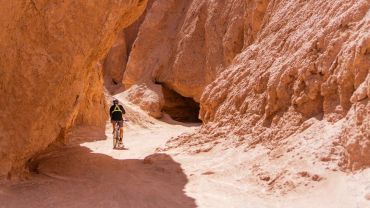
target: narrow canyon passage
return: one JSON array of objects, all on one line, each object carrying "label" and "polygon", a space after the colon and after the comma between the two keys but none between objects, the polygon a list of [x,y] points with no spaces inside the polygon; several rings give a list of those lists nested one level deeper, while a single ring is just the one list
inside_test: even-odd
[{"label": "narrow canyon passage", "polygon": [[[67,208],[120,208],[310,208],[370,208],[370,0],[309,0],[305,1],[285,0],[278,1],[262,0],[190,0],[186,1],[146,0],[68,1],[18,0],[4,1],[0,5],[0,77],[0,208],[46,207]],[[108,116],[109,107],[115,97],[126,110],[127,125],[124,129],[124,150],[113,149],[112,129]],[[114,117],[120,121],[122,109],[114,108]]]},{"label": "narrow canyon passage", "polygon": [[169,138],[191,130],[197,127],[190,127],[183,125],[169,124],[159,121],[147,128],[130,125],[125,132],[124,143],[128,150],[112,150],[111,125],[107,122],[105,133],[96,128],[83,126],[76,127],[68,137],[69,145],[49,151],[34,161],[32,166],[34,172],[27,181],[12,183],[7,181],[0,185],[0,207],[113,207],[178,207],[191,208],[196,207],[195,200],[183,192],[188,179],[179,163],[166,153],[156,153],[154,149],[163,145]]},{"label": "narrow canyon passage", "polygon": [[[268,193],[268,188],[261,186],[253,173],[255,169],[254,161],[263,161],[266,150],[261,147],[247,153],[243,153],[243,149],[236,149],[218,146],[211,151],[201,151],[197,154],[190,154],[182,149],[171,149],[161,153],[157,148],[165,146],[166,142],[172,138],[184,133],[191,133],[199,128],[199,124],[193,123],[182,123],[172,120],[167,116],[162,120],[149,119],[143,115],[135,114],[136,119],[141,119],[141,123],[148,123],[144,126],[136,126],[131,123],[125,130],[124,143],[128,150],[112,150],[112,144],[111,125],[107,122],[105,131],[96,128],[84,126],[75,127],[68,137],[69,145],[49,151],[33,162],[33,173],[27,180],[18,182],[5,181],[0,184],[0,208],[47,207],[65,208],[82,207],[96,208],[100,207],[167,208],[188,208],[203,207],[222,208],[226,207],[235,208],[264,208],[299,207],[314,202],[314,207],[336,208],[341,207],[353,207],[357,204],[366,205],[362,199],[356,202],[356,193],[366,189],[368,172],[361,173],[348,180],[344,174],[325,173],[331,175],[330,180],[324,179],[321,183],[314,182],[308,183],[312,188],[310,192],[299,188],[283,197],[278,194]],[[304,164],[291,165],[292,168],[303,168]],[[288,161],[289,155],[279,158],[283,161]],[[341,199],[337,196],[346,196]],[[323,174],[324,178],[330,178]],[[333,202],[334,197],[338,199]],[[323,198],[324,193],[327,197]]]}]

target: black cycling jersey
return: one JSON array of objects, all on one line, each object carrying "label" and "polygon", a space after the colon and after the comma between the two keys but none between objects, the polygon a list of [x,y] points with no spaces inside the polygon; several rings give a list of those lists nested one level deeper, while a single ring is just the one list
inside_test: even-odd
[{"label": "black cycling jersey", "polygon": [[110,108],[110,116],[112,121],[121,121],[123,120],[123,116],[121,115],[125,114],[125,110],[122,105],[112,105]]}]

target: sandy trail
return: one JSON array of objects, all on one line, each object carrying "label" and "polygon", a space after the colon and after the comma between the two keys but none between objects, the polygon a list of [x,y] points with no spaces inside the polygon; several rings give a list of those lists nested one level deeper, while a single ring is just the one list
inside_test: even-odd
[{"label": "sandy trail", "polygon": [[[43,207],[76,207],[103,208],[107,207],[150,208],[193,208],[197,207],[214,208],[305,208],[313,207],[321,208],[365,208],[370,207],[370,171],[366,170],[350,175],[340,172],[324,171],[317,166],[309,166],[307,162],[292,160],[291,155],[287,154],[277,158],[274,163],[266,160],[267,150],[259,146],[246,152],[241,148],[233,148],[226,142],[217,146],[210,151],[204,151],[197,154],[190,154],[179,148],[160,153],[156,152],[157,148],[163,146],[171,137],[195,130],[197,126],[166,121],[170,123],[151,120],[148,125],[142,126],[131,124],[125,130],[124,143],[128,150],[112,150],[112,130],[108,122],[105,130],[82,126],[75,128],[69,136],[69,144],[61,148],[57,148],[42,155],[34,163],[36,172],[31,175],[30,179],[19,182],[1,182],[0,187],[0,208]],[[276,193],[280,190],[270,191],[268,186],[264,186],[253,171],[261,171],[255,168],[257,163],[267,171],[274,174],[274,167],[290,162],[287,167],[291,171],[304,169],[319,173],[324,179],[320,181],[305,180],[297,178],[286,179],[289,175],[278,178],[280,173],[271,176],[276,178],[276,186],[280,185],[278,180],[295,183],[300,182],[308,184],[299,186],[285,193]],[[135,119],[146,119],[136,115]],[[277,149],[272,155],[282,150]]]},{"label": "sandy trail", "polygon": [[32,174],[31,179],[23,182],[5,183],[0,186],[0,207],[106,207],[196,207],[195,200],[187,196],[183,190],[188,181],[179,163],[173,160],[169,154],[154,153],[156,148],[162,145],[171,137],[192,129],[193,128],[180,125],[171,125],[163,123],[162,125],[154,125],[150,128],[130,127],[126,129],[124,142],[128,150],[112,150],[111,128],[108,124],[105,134],[96,129],[85,127],[75,128],[69,138],[71,143],[63,148],[49,152],[38,159],[37,174]]}]

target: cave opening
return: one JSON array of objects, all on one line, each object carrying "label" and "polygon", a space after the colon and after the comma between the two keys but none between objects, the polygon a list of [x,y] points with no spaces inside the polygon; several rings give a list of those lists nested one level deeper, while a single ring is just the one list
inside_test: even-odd
[{"label": "cave opening", "polygon": [[173,120],[181,122],[192,123],[199,123],[203,122],[199,119],[199,112],[200,108],[199,103],[198,103],[191,98],[182,96],[182,95],[171,89],[169,87],[162,83],[156,83],[162,85],[162,89],[164,97],[165,103],[162,109],[162,111],[168,114]]}]

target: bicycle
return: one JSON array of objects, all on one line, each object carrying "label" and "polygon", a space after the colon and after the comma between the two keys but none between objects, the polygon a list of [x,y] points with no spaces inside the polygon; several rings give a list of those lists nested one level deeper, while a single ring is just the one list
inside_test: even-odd
[{"label": "bicycle", "polygon": [[[120,127],[119,122],[121,121],[114,121],[115,125],[115,127],[113,133],[113,149],[115,149],[124,148],[122,140],[120,140],[120,128],[124,128],[122,127]],[[124,123],[128,121],[127,120],[123,120]]]}]

